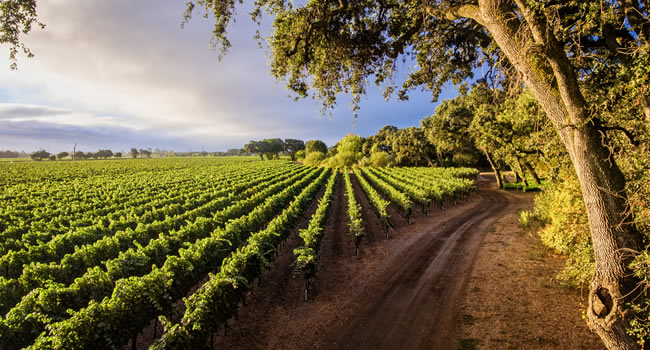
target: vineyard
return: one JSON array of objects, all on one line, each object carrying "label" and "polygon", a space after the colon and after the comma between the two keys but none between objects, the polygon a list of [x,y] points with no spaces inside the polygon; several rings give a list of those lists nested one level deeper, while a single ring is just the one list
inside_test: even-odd
[{"label": "vineyard", "polygon": [[[368,168],[339,170],[304,166],[286,161],[257,161],[252,158],[192,158],[53,163],[32,163],[0,164],[0,309],[0,349],[121,349],[130,343],[135,345],[142,330],[153,324],[155,341],[149,347],[156,349],[205,348],[212,333],[227,328],[227,320],[237,317],[239,308],[246,303],[247,294],[264,275],[284,241],[294,233],[303,241],[294,252],[295,268],[304,276],[306,300],[310,284],[318,275],[320,248],[337,186],[344,186],[349,238],[358,250],[366,229],[352,183],[361,188],[387,238],[391,223],[388,206],[409,222],[415,209],[428,215],[432,207],[441,208],[466,197],[475,187],[476,170],[461,168]],[[306,229],[296,230],[301,218],[307,221]],[[306,217],[309,206],[315,207],[312,215]]]}]

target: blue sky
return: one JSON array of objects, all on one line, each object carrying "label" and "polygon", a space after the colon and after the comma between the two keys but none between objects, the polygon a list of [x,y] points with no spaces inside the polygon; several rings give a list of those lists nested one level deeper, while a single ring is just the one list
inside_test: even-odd
[{"label": "blue sky", "polygon": [[[229,29],[233,47],[220,63],[210,45],[212,21],[197,15],[184,29],[179,29],[185,1],[159,0],[49,0],[38,3],[39,19],[48,26],[43,30],[36,29],[23,39],[36,55],[32,60],[21,55],[17,72],[9,70],[9,60],[0,65],[0,149],[32,151],[41,148],[54,152],[71,149],[75,142],[81,150],[111,149],[126,150],[132,147],[149,147],[182,151],[203,149],[213,151],[242,146],[250,139],[277,138],[320,139],[331,145],[350,131],[367,137],[388,123],[400,127],[417,126],[421,118],[432,113],[435,107],[428,92],[413,92],[409,102],[385,101],[379,88],[371,88],[367,97],[363,99],[356,125],[345,95],[330,115],[321,116],[319,103],[311,99],[294,102],[281,82],[276,82],[270,75],[265,49],[260,49],[253,39],[256,27],[244,9],[239,10],[237,20]],[[456,90],[447,89],[439,99],[452,98]],[[8,57],[8,47],[2,45],[2,49]]]}]

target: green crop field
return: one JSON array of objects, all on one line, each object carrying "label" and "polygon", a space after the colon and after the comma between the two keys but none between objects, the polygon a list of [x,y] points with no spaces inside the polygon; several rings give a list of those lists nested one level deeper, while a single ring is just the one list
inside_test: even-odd
[{"label": "green crop field", "polygon": [[[320,242],[335,184],[343,182],[339,169],[305,166],[284,160],[261,161],[254,157],[226,157],[222,158],[174,158],[110,161],[1,163],[0,168],[0,310],[4,316],[0,324],[0,346],[4,349],[22,348],[47,349],[118,348],[127,343],[154,319],[168,316],[174,305],[208,275],[207,282],[183,302],[185,313],[178,323],[168,325],[153,346],[161,348],[190,348],[204,341],[211,332],[234,315],[251,282],[262,275],[278,245],[289,235],[312,201],[319,200],[318,210],[310,219],[309,229],[300,233],[306,248],[295,250],[296,258],[309,281],[316,273]],[[446,199],[463,196],[473,189],[476,170],[459,168],[389,168],[381,169],[343,170],[347,186],[351,177],[357,177],[383,223],[389,220],[381,207],[393,202],[406,218],[417,205],[426,212],[432,203],[439,205]],[[363,226],[357,208],[349,212],[356,242],[363,236]]]}]

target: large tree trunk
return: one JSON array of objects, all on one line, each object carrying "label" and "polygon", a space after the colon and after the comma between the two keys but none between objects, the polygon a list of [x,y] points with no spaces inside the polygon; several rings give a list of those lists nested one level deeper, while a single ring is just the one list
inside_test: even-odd
[{"label": "large tree trunk", "polygon": [[528,173],[532,176],[535,183],[535,184],[540,185],[541,185],[541,182],[539,177],[530,163],[526,161],[523,163]]},{"label": "large tree trunk", "polygon": [[484,150],[487,159],[490,164],[493,171],[494,171],[497,184],[498,188],[502,189],[503,187],[502,179],[500,170],[496,165],[490,153],[486,150]]},{"label": "large tree trunk", "polygon": [[[562,46],[554,36],[546,21],[533,13],[524,0],[516,0],[517,13],[506,7],[510,3],[497,0],[479,0],[479,5],[465,5],[450,9],[446,16],[451,19],[466,17],[471,18],[484,25],[513,66],[519,71],[523,79],[554,125],[567,149],[580,182],[589,221],[595,255],[595,272],[591,285],[587,315],[590,326],[598,334],[609,349],[639,349],[639,345],[625,332],[630,316],[626,305],[635,295],[636,282],[628,267],[631,257],[627,250],[640,251],[642,239],[634,225],[625,190],[625,180],[613,157],[602,142],[603,137],[592,120],[578,85],[578,80]],[[519,16],[523,16],[525,23],[520,22]]]}]

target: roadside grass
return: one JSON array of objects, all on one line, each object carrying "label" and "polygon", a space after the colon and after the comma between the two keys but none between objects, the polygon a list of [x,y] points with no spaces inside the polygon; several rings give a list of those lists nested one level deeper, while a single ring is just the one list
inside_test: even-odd
[{"label": "roadside grass", "polygon": [[504,190],[517,190],[525,192],[538,192],[542,191],[547,181],[543,179],[541,180],[541,184],[535,184],[531,179],[527,179],[529,186],[525,186],[524,182],[508,183],[504,183],[503,186]]}]

